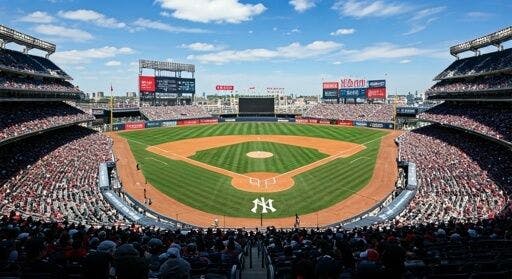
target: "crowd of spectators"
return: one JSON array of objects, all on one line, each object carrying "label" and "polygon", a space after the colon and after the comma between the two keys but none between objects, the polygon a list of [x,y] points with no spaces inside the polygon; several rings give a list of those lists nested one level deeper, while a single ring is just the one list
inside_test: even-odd
[{"label": "crowd of spectators", "polygon": [[495,71],[506,70],[512,68],[512,48],[501,51],[493,52],[477,56],[470,57],[454,61],[452,64],[436,77],[436,79],[441,79],[457,77],[486,74]]},{"label": "crowd of spectators", "polygon": [[121,219],[113,208],[103,199],[98,186],[98,167],[100,163],[112,160],[112,143],[110,138],[86,128],[78,126],[73,126],[48,132],[37,137],[32,137],[9,144],[0,148],[0,212],[7,213],[14,210],[32,215],[44,220],[70,220],[78,222],[99,223],[106,223],[110,224]]},{"label": "crowd of spectators", "polygon": [[[258,246],[262,248],[273,266],[276,278],[326,279],[331,278],[427,278],[451,274],[457,275],[461,278],[509,278],[512,267],[512,242],[510,232],[512,221],[503,217],[471,223],[449,222],[414,226],[357,228],[352,230],[336,229],[308,229],[280,230],[270,227],[263,231],[205,229],[201,230],[181,231],[160,230],[135,226],[126,227],[97,227],[65,223],[46,223],[20,218],[14,213],[0,219],[0,252],[1,272],[27,278],[112,278],[123,279],[162,278],[223,278],[231,266],[238,265],[245,255],[247,271],[248,252],[255,251]],[[254,257],[254,266],[260,265],[261,259]]]},{"label": "crowd of spectators", "polygon": [[0,102],[0,131],[0,141],[10,138],[54,127],[81,121],[95,120],[93,116],[62,102]]},{"label": "crowd of spectators", "polygon": [[497,75],[478,77],[471,79],[443,80],[437,83],[430,88],[426,92],[426,97],[430,96],[437,95],[441,93],[460,92],[475,92],[491,90],[508,89],[512,89],[512,76],[505,74],[501,75]]},{"label": "crowd of spectators", "polygon": [[417,224],[448,221],[453,218],[475,222],[480,219],[496,217],[510,202],[509,198],[512,191],[512,152],[506,147],[463,132],[434,125],[430,125],[405,134],[399,138],[400,159],[416,163],[419,188],[411,203],[397,219],[400,224]]},{"label": "crowd of spectators", "polygon": [[212,116],[206,109],[200,106],[194,105],[181,105],[177,106],[159,106],[141,107],[140,110],[142,114],[146,116],[150,120],[167,120],[190,119],[206,118]]},{"label": "crowd of spectators", "polygon": [[70,83],[62,79],[44,78],[18,77],[12,75],[8,75],[2,74],[0,77],[0,89],[11,89],[33,91],[63,92],[77,93],[81,92],[80,89],[74,86]]},{"label": "crowd of spectators", "polygon": [[36,74],[38,73],[50,75],[58,75],[64,77],[69,77],[66,73],[52,62],[46,58],[32,55],[25,54],[17,51],[6,49],[0,49],[0,67],[2,67],[13,70]]},{"label": "crowd of spectators", "polygon": [[460,103],[445,102],[430,109],[419,115],[418,118],[459,127],[477,132],[499,139],[512,142],[512,107],[508,104],[490,104]]},{"label": "crowd of spectators", "polygon": [[393,105],[383,104],[333,104],[321,103],[314,106],[308,110],[301,116],[311,118],[338,120],[372,121],[381,122],[393,122],[394,112]]}]

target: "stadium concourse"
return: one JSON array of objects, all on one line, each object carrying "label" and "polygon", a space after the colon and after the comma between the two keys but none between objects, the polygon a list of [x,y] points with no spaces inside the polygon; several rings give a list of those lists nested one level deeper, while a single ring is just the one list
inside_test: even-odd
[{"label": "stadium concourse", "polygon": [[[329,228],[280,230],[270,227],[259,230],[241,229],[237,230],[202,228],[191,229],[142,227],[123,215],[105,199],[98,185],[98,165],[112,160],[112,139],[90,128],[91,115],[64,102],[78,100],[83,93],[68,81],[70,77],[49,59],[4,49],[0,53],[0,97],[0,179],[1,211],[4,215],[0,220],[0,278],[177,278],[202,277],[239,278],[241,273],[247,272],[249,263],[264,264],[266,276],[284,278],[423,278],[427,277],[444,278],[510,278],[512,267],[512,210],[510,197],[512,189],[512,156],[510,138],[510,56],[508,51],[457,60],[437,77],[440,81],[427,92],[430,99],[447,101],[423,113],[419,118],[435,123],[406,133],[399,138],[399,159],[417,164],[419,187],[412,201],[398,217],[380,224],[352,229],[336,226]],[[393,121],[393,111],[389,105],[322,105],[308,111],[306,116],[325,119]],[[196,106],[172,107],[145,110],[149,119],[162,119],[209,115]]]}]

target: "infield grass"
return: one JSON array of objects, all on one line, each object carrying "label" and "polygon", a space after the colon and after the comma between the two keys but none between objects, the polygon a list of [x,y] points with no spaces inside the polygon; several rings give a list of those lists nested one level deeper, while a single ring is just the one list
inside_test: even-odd
[{"label": "infield grass", "polygon": [[[192,159],[232,171],[238,173],[265,172],[284,173],[297,168],[314,162],[328,156],[327,154],[322,153],[315,149],[302,147],[279,143],[258,141],[253,141],[236,144],[200,151],[191,157]],[[267,158],[249,158],[246,154],[252,151],[264,151],[272,153],[274,156]]]},{"label": "infield grass", "polygon": [[[231,123],[225,124],[151,129],[121,133],[120,135],[128,139],[132,151],[148,181],[162,192],[187,205],[208,212],[220,215],[259,218],[259,214],[255,214],[250,211],[253,206],[253,200],[260,197],[273,199],[276,212],[267,214],[265,218],[285,217],[314,212],[332,205],[348,197],[366,185],[371,180],[380,144],[380,139],[387,133],[383,131],[363,128],[277,123]],[[292,135],[325,138],[362,144],[366,146],[364,150],[350,157],[337,159],[294,177],[295,185],[291,189],[274,193],[252,193],[239,190],[231,186],[229,177],[180,161],[170,159],[145,150],[150,146],[182,139],[211,136],[230,135],[259,135],[257,134],[278,135]]]}]

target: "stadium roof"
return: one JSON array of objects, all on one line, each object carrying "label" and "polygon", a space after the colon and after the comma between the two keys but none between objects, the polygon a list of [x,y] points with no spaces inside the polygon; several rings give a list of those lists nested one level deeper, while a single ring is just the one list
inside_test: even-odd
[{"label": "stadium roof", "polygon": [[0,24],[0,39],[4,43],[8,43],[13,42],[25,46],[29,48],[34,48],[45,51],[49,54],[55,53],[56,49],[56,45],[52,43],[41,40],[26,34],[20,32]]},{"label": "stadium roof", "polygon": [[503,29],[476,39],[475,39],[450,47],[450,54],[455,56],[460,53],[468,51],[477,51],[478,49],[492,45],[498,46],[502,43],[511,39],[512,37],[512,26]]},{"label": "stadium roof", "polygon": [[187,72],[194,73],[195,71],[195,65],[191,64],[186,64],[171,62],[163,61],[159,61],[145,60],[141,59],[140,61],[139,59],[139,68],[142,69],[151,69],[163,71],[180,72]]}]

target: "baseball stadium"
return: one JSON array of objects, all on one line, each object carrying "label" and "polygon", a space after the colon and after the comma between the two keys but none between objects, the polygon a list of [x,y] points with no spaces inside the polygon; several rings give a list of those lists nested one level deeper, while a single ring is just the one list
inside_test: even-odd
[{"label": "baseball stadium", "polygon": [[[423,80],[433,80],[425,91],[400,95],[388,73],[363,77],[357,70],[345,69],[335,77],[317,78],[314,92],[303,94],[286,87],[267,86],[254,79],[247,87],[253,68],[226,81],[212,69],[228,68],[237,56],[245,63],[259,63],[247,56],[262,52],[260,59],[270,64],[299,59],[289,53],[304,46],[302,56],[320,60],[336,53],[315,52],[333,45],[326,42],[308,45],[294,44],[274,50],[261,49],[231,50],[226,45],[185,44],[176,47],[200,53],[186,56],[187,64],[118,47],[89,49],[83,58],[78,50],[57,51],[69,30],[72,44],[80,44],[77,36],[86,41],[98,39],[78,27],[83,23],[136,36],[150,29],[158,32],[187,33],[206,38],[219,31],[171,26],[141,17],[132,24],[89,9],[66,10],[67,3],[54,3],[59,9],[22,14],[0,25],[0,210],[3,216],[0,222],[0,278],[232,278],[512,278],[512,47],[512,27],[495,27],[461,37],[442,53],[420,52],[431,59],[443,54],[444,62]],[[117,71],[125,76],[117,83],[99,84],[103,74],[124,64],[114,59],[94,67],[91,61],[124,54],[136,56],[136,61]],[[175,0],[157,0],[153,6],[162,10],[160,17],[185,19],[188,15]],[[291,1],[285,4],[294,7],[297,18],[326,4],[321,1]],[[239,0],[226,1],[204,0],[205,10],[232,2],[237,8],[268,9],[262,3],[252,4]],[[331,10],[352,11],[349,6],[394,4],[387,1],[348,1],[336,1]],[[416,11],[410,22],[431,18],[434,23],[447,6]],[[209,24],[243,26],[248,19],[229,21],[219,16]],[[120,96],[116,86],[135,83],[136,91]],[[355,29],[340,29],[329,36],[349,36]],[[100,76],[87,78],[82,73],[88,66]],[[307,36],[294,29],[285,36]],[[391,67],[414,63],[407,59]],[[96,85],[108,92],[92,92]],[[203,18],[196,21],[207,25],[210,19]],[[358,54],[341,48],[340,53]],[[78,23],[64,27],[66,20]]]}]

